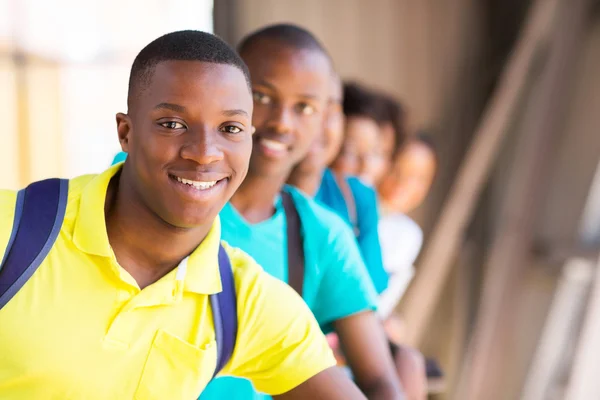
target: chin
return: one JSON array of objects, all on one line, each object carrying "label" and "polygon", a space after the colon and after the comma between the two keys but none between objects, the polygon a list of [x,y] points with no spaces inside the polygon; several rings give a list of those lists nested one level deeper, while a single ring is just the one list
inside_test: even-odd
[{"label": "chin", "polygon": [[254,159],[250,164],[249,172],[248,175],[261,176],[280,176],[284,172],[289,172],[293,166],[290,166],[288,160],[284,160],[280,161],[271,159],[259,159],[261,160]]},{"label": "chin", "polygon": [[213,224],[218,214],[217,212],[208,212],[198,213],[196,209],[191,212],[184,212],[184,210],[170,212],[163,220],[170,225],[178,229],[191,229],[209,226]]}]

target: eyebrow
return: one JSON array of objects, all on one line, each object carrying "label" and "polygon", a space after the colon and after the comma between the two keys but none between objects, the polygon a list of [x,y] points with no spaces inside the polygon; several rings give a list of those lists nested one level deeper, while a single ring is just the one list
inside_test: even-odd
[{"label": "eyebrow", "polygon": [[171,110],[176,112],[180,112],[182,113],[186,111],[186,108],[180,105],[175,104],[171,103],[161,103],[154,107],[154,109],[166,109]]},{"label": "eyebrow", "polygon": [[242,116],[249,117],[249,115],[245,110],[239,109],[233,109],[231,110],[226,110],[222,112],[222,116],[223,115],[227,117]]},{"label": "eyebrow", "polygon": [[[319,96],[307,93],[302,93],[297,95],[299,97],[306,99],[315,100],[319,100]],[[276,92],[277,91],[274,85],[271,84],[265,81],[262,80],[255,83],[258,85],[264,86]]]}]

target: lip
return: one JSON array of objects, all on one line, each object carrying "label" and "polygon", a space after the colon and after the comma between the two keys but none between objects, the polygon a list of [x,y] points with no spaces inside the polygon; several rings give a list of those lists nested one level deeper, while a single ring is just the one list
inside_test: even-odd
[{"label": "lip", "polygon": [[257,135],[254,143],[257,150],[263,155],[270,158],[280,159],[285,157],[289,154],[290,150],[290,145],[288,140],[281,140],[281,137],[277,137],[270,135]]},{"label": "lip", "polygon": [[[183,196],[194,201],[207,201],[213,199],[222,193],[229,181],[229,177],[220,177],[210,178],[208,174],[203,174],[203,178],[191,179],[185,178],[179,174],[175,175],[170,173],[168,176],[170,182],[176,190],[179,193]],[[206,189],[199,189],[193,186],[178,181],[176,177],[196,181],[209,182],[216,181],[215,185]]]},{"label": "lip", "polygon": [[181,178],[188,180],[195,181],[207,182],[214,181],[218,181],[229,177],[229,175],[225,173],[221,172],[201,172],[201,171],[167,170],[168,175]]}]

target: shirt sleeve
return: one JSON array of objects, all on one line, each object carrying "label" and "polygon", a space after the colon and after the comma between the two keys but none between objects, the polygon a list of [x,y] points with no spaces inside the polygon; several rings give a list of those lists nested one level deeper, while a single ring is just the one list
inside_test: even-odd
[{"label": "shirt sleeve", "polygon": [[381,219],[378,230],[379,232],[385,270],[392,275],[401,270],[410,269],[418,256],[422,246],[423,240],[423,234],[419,226],[407,216],[403,215],[393,215]]},{"label": "shirt sleeve", "polygon": [[350,185],[355,195],[355,200],[357,211],[359,231],[358,242],[361,254],[363,258],[372,281],[378,294],[382,293],[388,286],[389,277],[383,266],[382,254],[378,230],[378,223],[379,219],[376,196],[375,192],[371,189],[366,187],[357,189],[355,184]]},{"label": "shirt sleeve", "polygon": [[238,318],[238,334],[235,349],[230,362],[223,370],[223,374],[249,379],[258,391],[272,395],[284,393],[296,387],[318,373],[336,364],[332,353],[314,317],[304,302],[289,286],[265,273],[250,257],[238,249],[231,248],[228,252],[234,269],[237,290]]},{"label": "shirt sleeve", "polygon": [[328,240],[323,241],[319,253],[319,265],[324,267],[324,274],[320,283],[313,311],[324,332],[328,333],[332,331],[334,321],[365,311],[372,311],[377,309],[377,295],[358,248],[354,235],[348,226],[341,219],[331,219],[328,223],[329,231]]}]

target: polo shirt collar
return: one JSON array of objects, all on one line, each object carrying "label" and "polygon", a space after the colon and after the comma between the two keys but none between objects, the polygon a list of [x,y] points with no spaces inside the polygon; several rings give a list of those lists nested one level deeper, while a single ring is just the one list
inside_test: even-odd
[{"label": "polo shirt collar", "polygon": [[[83,190],[81,195],[78,214],[74,225],[73,242],[83,252],[94,255],[111,258],[115,257],[108,239],[105,215],[105,204],[107,189],[112,178],[120,171],[122,164],[117,164],[91,180]],[[219,270],[218,257],[221,236],[220,221],[217,217],[205,239],[194,251],[189,257],[184,280],[184,290],[202,294],[211,294],[220,292],[222,288]]]},{"label": "polo shirt collar", "polygon": [[104,257],[113,257],[113,253],[108,238],[107,233],[105,213],[105,205],[107,189],[111,180],[120,170],[123,164],[119,164],[110,168],[101,174],[94,177],[83,189],[81,194],[78,214],[74,225],[73,240],[75,245],[81,250],[86,253]]},{"label": "polo shirt collar", "polygon": [[213,294],[222,291],[218,259],[220,244],[221,233],[220,220],[217,216],[208,234],[202,242],[190,256],[188,262],[187,270],[184,282],[184,286],[185,290],[202,294]]}]

